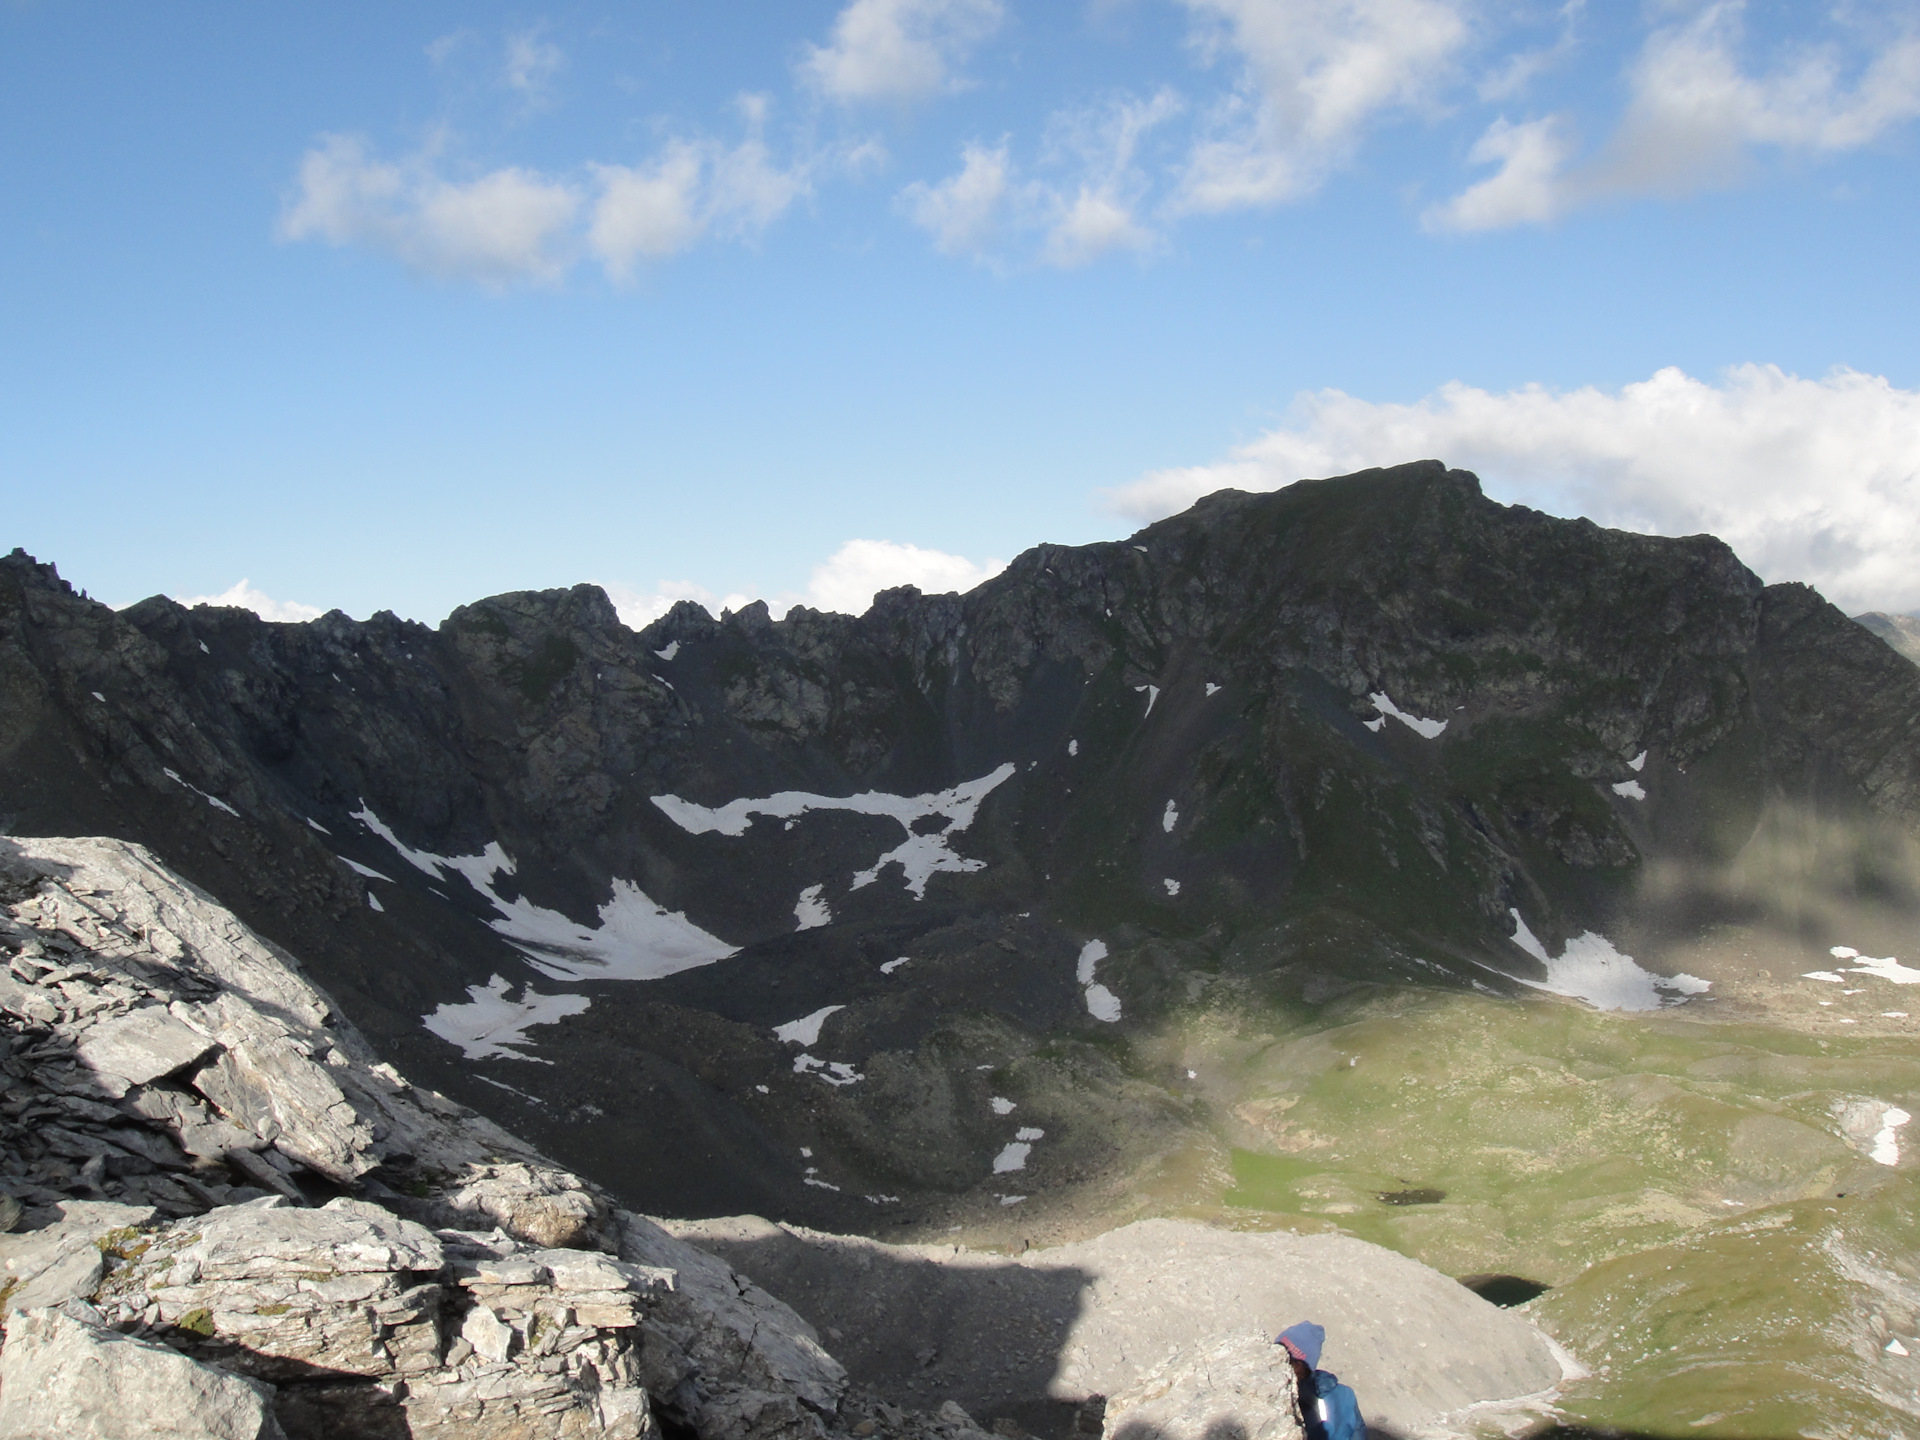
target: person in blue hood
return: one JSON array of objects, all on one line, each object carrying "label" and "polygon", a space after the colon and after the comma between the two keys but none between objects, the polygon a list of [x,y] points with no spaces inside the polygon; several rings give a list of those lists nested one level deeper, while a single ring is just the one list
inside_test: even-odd
[{"label": "person in blue hood", "polygon": [[1327,1333],[1322,1325],[1305,1320],[1282,1331],[1274,1341],[1286,1351],[1296,1378],[1303,1426],[1307,1440],[1365,1440],[1367,1432],[1354,1391],[1331,1372],[1317,1368]]}]

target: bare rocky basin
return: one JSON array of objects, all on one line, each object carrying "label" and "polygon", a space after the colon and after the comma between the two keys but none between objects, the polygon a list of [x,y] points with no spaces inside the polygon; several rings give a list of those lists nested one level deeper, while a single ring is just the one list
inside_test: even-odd
[{"label": "bare rocky basin", "polygon": [[622,1210],[494,1125],[383,1067],[295,964],[136,847],[109,840],[1,841],[7,889],[6,1120],[5,1348],[0,1348],[0,1436],[589,1436],[764,1437],[1053,1433],[1198,1436],[1231,1421],[1249,1435],[1294,1435],[1289,1372],[1275,1361],[1269,1333],[1309,1313],[1333,1328],[1328,1360],[1363,1388],[1380,1423],[1413,1434],[1484,1404],[1547,1397],[1563,1370],[1535,1328],[1412,1260],[1350,1238],[1232,1234],[1164,1220],[1134,1225],[1092,1241],[1014,1257],[943,1247],[895,1247],[746,1220],[665,1225]]}]

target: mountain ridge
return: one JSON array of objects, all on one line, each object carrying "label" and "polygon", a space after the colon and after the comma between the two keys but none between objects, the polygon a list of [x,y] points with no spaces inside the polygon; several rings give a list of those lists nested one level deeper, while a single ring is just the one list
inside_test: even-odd
[{"label": "mountain ridge", "polygon": [[[565,1041],[576,1071],[631,1066],[660,1104],[613,1139],[604,1094],[500,1055],[484,1064],[539,1105],[510,1119],[590,1174],[612,1152],[679,1144],[738,1183],[599,1172],[647,1209],[775,1212],[839,1228],[875,1220],[783,1159],[831,1113],[829,1149],[881,1194],[932,1172],[920,1202],[929,1222],[997,1148],[948,1073],[966,1056],[1036,1065],[1056,1038],[1100,1104],[1075,1120],[1056,1076],[1062,1178],[1104,1173],[1093,1131],[1118,1129],[1129,1165],[1192,1133],[1195,1120],[1117,1067],[1106,1040],[1227,984],[1291,1004],[1355,984],[1477,985],[1520,994],[1576,936],[1603,931],[1658,975],[1673,937],[1730,917],[1804,940],[1861,897],[1899,923],[1920,893],[1910,848],[1920,807],[1920,674],[1804,586],[1763,586],[1718,539],[1633,536],[1486,500],[1472,475],[1427,461],[1255,495],[1223,491],[1120,542],[1033,548],[967,596],[884,591],[860,618],[753,605],[717,619],[687,602],[635,633],[597,587],[508,593],[458,608],[434,630],[387,614],[285,625],[154,597],[115,615],[17,552],[0,564],[0,777],[18,833],[93,831],[143,841],[310,963],[387,1056],[473,1105],[502,1104],[421,1020],[453,1008],[553,995],[555,952],[525,949],[527,934],[610,934],[621,884],[736,953],[640,984],[593,980],[578,948],[564,966],[588,1003],[522,1055]],[[846,796],[933,797],[1011,766],[967,818],[853,812]],[[771,1028],[828,1006],[823,1057],[869,1079],[837,1086],[806,1072]],[[797,813],[694,834],[659,799],[704,808],[806,796]],[[1788,893],[1748,872],[1757,836],[1802,858],[1819,884]],[[881,855],[935,852],[922,897]],[[1095,983],[1117,998],[1111,1023],[1083,1003]],[[890,1141],[882,1112],[921,1116]],[[1111,950],[1081,979],[1084,945]]]}]

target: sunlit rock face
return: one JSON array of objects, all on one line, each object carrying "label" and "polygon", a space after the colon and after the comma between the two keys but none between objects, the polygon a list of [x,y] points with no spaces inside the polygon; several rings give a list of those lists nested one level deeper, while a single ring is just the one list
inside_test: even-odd
[{"label": "sunlit rock face", "polygon": [[[1118,544],[1037,548],[965,597],[886,591],[865,615],[674,612],[634,634],[596,588],[502,595],[458,609],[437,627],[332,614],[300,626],[155,598],[117,613],[83,599],[24,554],[0,562],[0,784],[14,834],[103,833],[138,840],[302,960],[387,1060],[515,1126],[634,1205],[679,1214],[765,1213],[841,1229],[941,1228],[955,1220],[1043,1226],[1060,1196],[1106,1208],[1144,1165],[1215,1142],[1180,1066],[1154,1071],[1141,1047],[1198,1005],[1302,1016],[1359,986],[1524,996],[1658,1015],[1734,1004],[1754,976],[1798,973],[1808,941],[1894,956],[1920,911],[1911,825],[1920,809],[1920,672],[1803,586],[1762,586],[1718,540],[1635,536],[1487,501],[1473,476],[1429,462],[1251,495],[1225,491]],[[235,1050],[226,1082],[240,1097],[263,1060]]]}]

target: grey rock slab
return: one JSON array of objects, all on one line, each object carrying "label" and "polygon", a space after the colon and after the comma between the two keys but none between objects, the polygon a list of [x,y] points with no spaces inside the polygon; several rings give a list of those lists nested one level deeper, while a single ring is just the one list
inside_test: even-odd
[{"label": "grey rock slab", "polygon": [[61,1008],[44,992],[35,986],[24,984],[8,975],[0,975],[0,1009],[23,1019],[49,1025],[60,1018]]},{"label": "grey rock slab", "polygon": [[138,1086],[192,1066],[217,1048],[215,1042],[175,1018],[163,1006],[147,1006],[120,1016],[103,1019],[82,1033],[76,1048],[82,1060],[97,1072],[115,1074]]},{"label": "grey rock slab", "polygon": [[14,1316],[8,1325],[4,1351],[0,1351],[0,1440],[254,1440],[285,1440],[272,1411],[272,1388],[195,1362],[168,1347],[122,1335],[52,1309]]},{"label": "grey rock slab", "polygon": [[1522,1316],[1493,1306],[1445,1275],[1395,1253],[1346,1236],[1231,1232],[1182,1221],[1149,1219],[1079,1243],[1012,1257],[828,1236],[744,1217],[723,1221],[673,1223],[674,1234],[701,1244],[771,1291],[789,1298],[815,1325],[840,1330],[836,1348],[857,1380],[919,1404],[933,1385],[978,1408],[1022,1397],[1021,1386],[1067,1400],[1125,1392],[1165,1358],[1251,1337],[1267,1340],[1298,1319],[1316,1320],[1330,1332],[1323,1364],[1354,1386],[1367,1419],[1407,1433],[1470,1405],[1538,1394],[1556,1387],[1563,1373],[1547,1340]]},{"label": "grey rock slab", "polygon": [[1229,1435],[1238,1440],[1300,1440],[1305,1433],[1298,1415],[1295,1379],[1281,1352],[1266,1336],[1247,1334],[1205,1348],[1182,1351],[1144,1373],[1128,1388],[1107,1398],[1103,1440],[1213,1440]]},{"label": "grey rock slab", "polygon": [[91,1298],[105,1273],[105,1255],[90,1241],[73,1239],[20,1287],[8,1295],[0,1310],[11,1312],[59,1305],[71,1300]]},{"label": "grey rock slab", "polygon": [[191,1222],[200,1239],[178,1251],[179,1259],[196,1263],[201,1280],[270,1278],[292,1272],[364,1273],[397,1271],[438,1272],[443,1262],[442,1244],[428,1229],[370,1203],[341,1198],[317,1210],[293,1208],[276,1198],[213,1210]]},{"label": "grey rock slab", "polygon": [[246,1042],[222,1052],[216,1061],[194,1077],[194,1086],[232,1119],[311,1168],[338,1181],[349,1182],[376,1166],[371,1131],[326,1069],[296,1051],[292,1044]]}]

